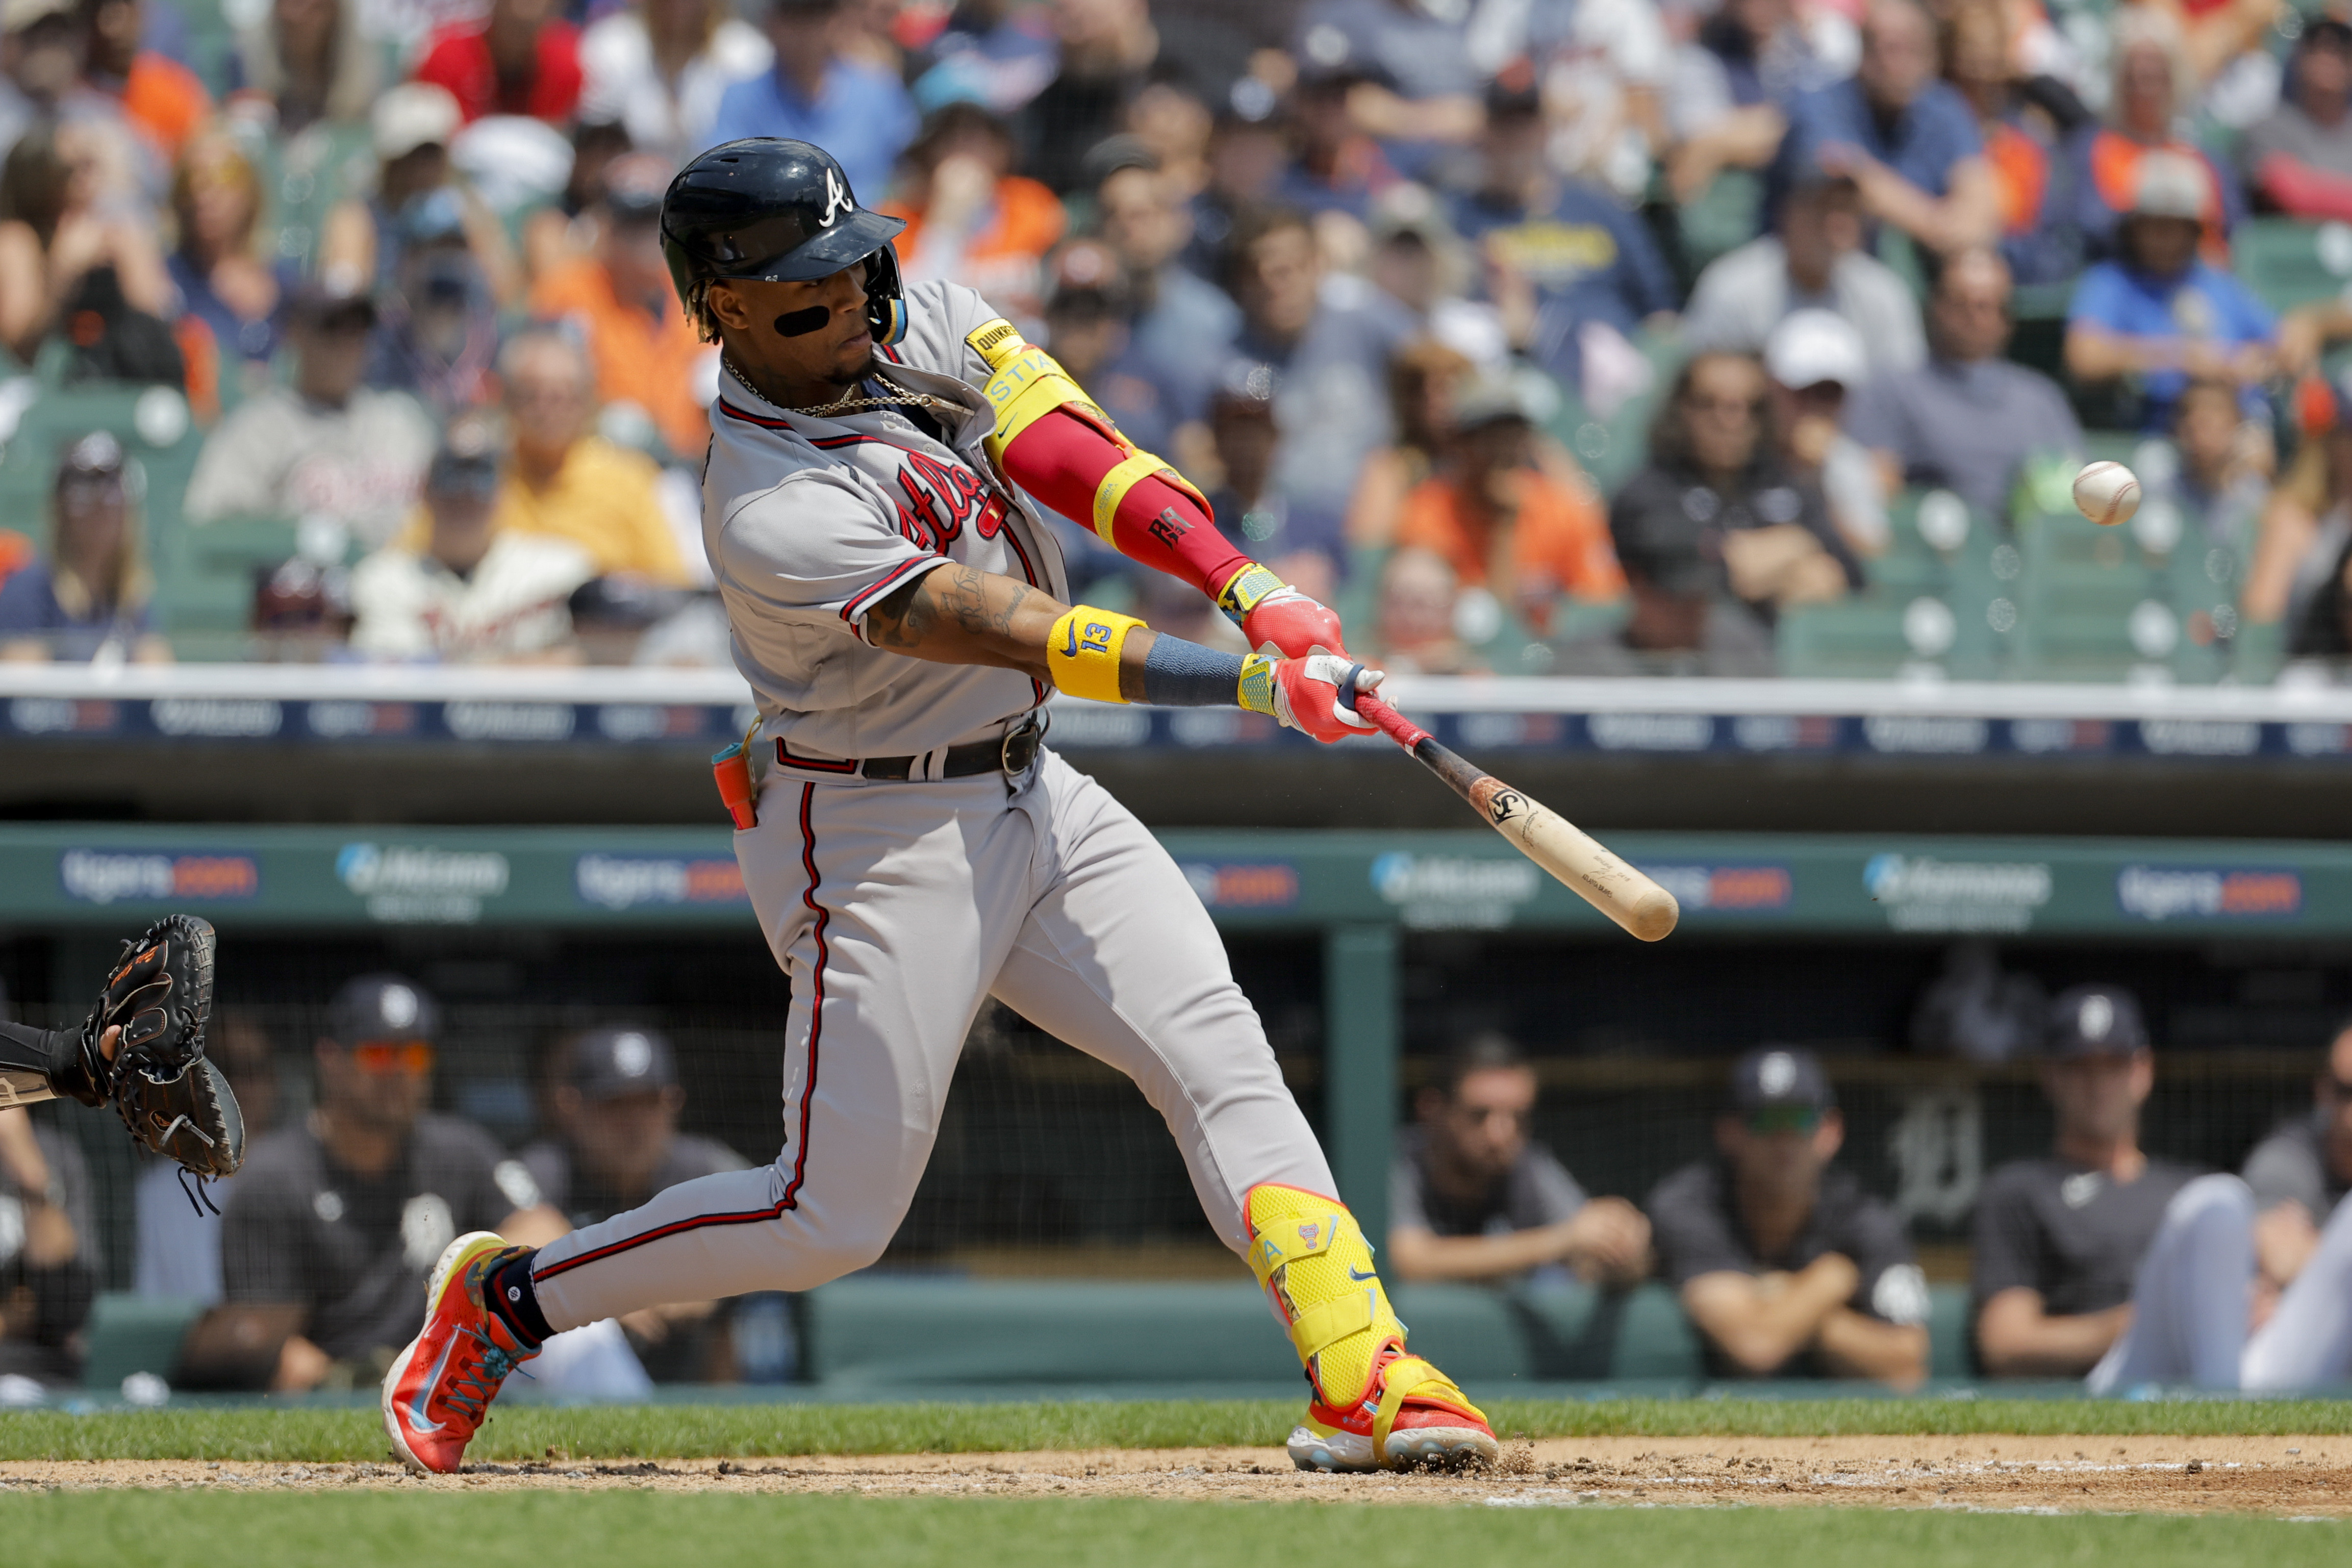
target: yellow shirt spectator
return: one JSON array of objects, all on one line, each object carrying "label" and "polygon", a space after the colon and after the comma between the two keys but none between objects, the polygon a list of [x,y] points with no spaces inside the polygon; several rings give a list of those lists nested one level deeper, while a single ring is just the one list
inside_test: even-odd
[{"label": "yellow shirt spectator", "polygon": [[634,574],[673,587],[685,585],[688,579],[656,490],[659,469],[648,458],[591,435],[572,443],[558,467],[541,481],[525,475],[523,464],[510,464],[499,489],[494,521],[497,529],[555,536],[579,546],[593,559],[598,574]]}]

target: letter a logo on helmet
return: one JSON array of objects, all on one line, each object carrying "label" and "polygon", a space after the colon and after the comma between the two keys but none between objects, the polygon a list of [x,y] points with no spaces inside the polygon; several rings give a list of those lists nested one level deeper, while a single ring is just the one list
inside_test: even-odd
[{"label": "letter a logo on helmet", "polygon": [[831,228],[839,211],[856,212],[856,205],[840,176],[832,167],[824,169],[824,209],[820,220],[820,227]]}]

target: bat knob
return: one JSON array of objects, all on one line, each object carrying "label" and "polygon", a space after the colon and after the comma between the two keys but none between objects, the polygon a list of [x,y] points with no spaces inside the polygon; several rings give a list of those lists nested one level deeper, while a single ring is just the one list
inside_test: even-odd
[{"label": "bat knob", "polygon": [[1356,684],[1357,679],[1366,667],[1362,663],[1358,662],[1350,665],[1345,676],[1339,684],[1337,700],[1350,712],[1359,712],[1358,700],[1360,694]]}]

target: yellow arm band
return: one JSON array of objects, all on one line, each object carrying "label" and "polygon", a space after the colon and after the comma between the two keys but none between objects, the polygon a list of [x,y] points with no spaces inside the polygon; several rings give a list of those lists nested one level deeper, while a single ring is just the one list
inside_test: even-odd
[{"label": "yellow arm band", "polygon": [[1081,605],[1066,612],[1051,628],[1047,650],[1049,672],[1057,689],[1072,696],[1106,702],[1122,702],[1119,676],[1122,649],[1129,632],[1146,624],[1135,617]]}]

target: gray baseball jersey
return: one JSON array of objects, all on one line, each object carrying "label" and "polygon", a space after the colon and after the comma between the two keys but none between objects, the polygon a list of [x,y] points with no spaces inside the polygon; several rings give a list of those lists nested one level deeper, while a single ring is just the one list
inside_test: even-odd
[{"label": "gray baseball jersey", "polygon": [[779,1028],[783,1088],[782,1150],[771,1165],[688,1180],[541,1248],[532,1265],[541,1310],[559,1331],[666,1300],[714,1299],[752,1289],[805,1289],[875,1261],[897,1228],[927,1162],[967,1029],[988,995],[1133,1079],[1170,1124],[1212,1226],[1236,1252],[1247,1243],[1244,1194],[1264,1181],[1331,1193],[1332,1177],[1205,910],[1164,848],[1107,791],[1047,749],[1020,775],[856,779],[829,760],[920,752],[979,738],[1044,699],[1028,678],[1005,670],[924,662],[866,642],[864,616],[896,586],[951,560],[1026,580],[1066,598],[1060,558],[1045,531],[992,471],[980,446],[993,418],[975,387],[989,373],[964,338],[997,314],[969,289],[933,283],[908,290],[912,332],[893,353],[892,379],[971,412],[940,443],[893,411],[821,420],[772,407],[730,377],[723,381],[706,483],[705,535],[743,670],[756,689],[767,731],[789,747],[762,785],[756,825],[733,837],[753,910],[792,989]]},{"label": "gray baseball jersey", "polygon": [[992,373],[965,338],[1000,314],[971,289],[933,281],[907,289],[910,328],[903,342],[883,351],[892,381],[970,411],[942,445],[897,408],[817,418],[773,407],[731,374],[722,374],[704,481],[705,547],[731,625],[734,659],[754,689],[772,757],[809,759],[802,772],[818,777],[843,759],[914,754],[984,737],[1046,699],[1041,684],[1011,669],[919,661],[871,647],[864,637],[865,616],[876,604],[925,572],[953,562],[1027,582],[1061,599],[1068,595],[1060,553],[1049,531],[995,471],[981,444],[995,428],[992,410],[975,387]]}]

